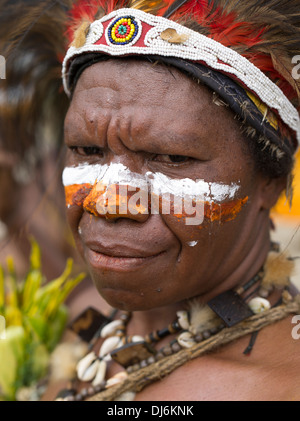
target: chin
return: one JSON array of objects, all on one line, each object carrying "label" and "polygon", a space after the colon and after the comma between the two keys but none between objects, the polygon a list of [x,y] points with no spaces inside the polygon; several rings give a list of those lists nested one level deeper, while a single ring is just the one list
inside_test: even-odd
[{"label": "chin", "polygon": [[122,286],[116,286],[112,287],[106,286],[104,287],[98,283],[94,281],[94,283],[98,292],[107,303],[113,308],[126,311],[144,311],[149,310],[163,306],[166,304],[168,304],[169,298],[160,292],[156,292],[152,290],[150,290],[143,292],[138,289],[131,290],[122,288]]},{"label": "chin", "polygon": [[127,291],[108,288],[100,289],[97,288],[99,293],[108,304],[112,307],[121,310],[128,311],[132,311],[147,310],[153,308],[148,304],[146,299],[137,292],[131,292]]}]

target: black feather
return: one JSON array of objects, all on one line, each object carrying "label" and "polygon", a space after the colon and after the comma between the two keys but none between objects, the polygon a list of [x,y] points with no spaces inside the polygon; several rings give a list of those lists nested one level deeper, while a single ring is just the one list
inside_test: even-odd
[{"label": "black feather", "polygon": [[170,18],[175,12],[189,0],[175,0],[174,2],[167,10],[164,14],[163,16],[166,18]]}]

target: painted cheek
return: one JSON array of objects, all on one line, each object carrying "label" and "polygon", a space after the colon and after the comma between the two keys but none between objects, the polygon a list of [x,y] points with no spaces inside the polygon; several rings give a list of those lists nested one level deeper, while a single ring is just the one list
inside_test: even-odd
[{"label": "painted cheek", "polygon": [[205,204],[205,215],[204,213],[205,218],[211,221],[215,221],[224,222],[230,221],[236,218],[248,200],[248,196],[241,199],[237,199],[221,203],[220,204],[212,202],[211,203],[207,202]]},{"label": "painted cheek", "polygon": [[[203,222],[215,222],[222,223],[230,221],[235,219],[241,211],[244,206],[248,200],[247,196],[241,199],[237,199],[221,203],[209,202],[207,201],[202,203],[204,213],[200,223],[197,222],[197,212],[194,213],[194,215],[188,214],[184,212],[179,214],[180,213],[173,213],[174,217],[176,217],[178,221],[183,222],[187,225],[191,225],[198,226],[201,230]],[[193,218],[196,218],[195,223],[193,223]],[[198,220],[200,220],[199,215],[198,216]],[[187,220],[190,222],[187,224]]]}]

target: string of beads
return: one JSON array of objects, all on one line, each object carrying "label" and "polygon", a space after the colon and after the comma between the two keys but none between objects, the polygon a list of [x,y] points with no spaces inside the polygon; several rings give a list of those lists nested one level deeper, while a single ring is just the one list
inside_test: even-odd
[{"label": "string of beads", "polygon": [[[188,348],[207,339],[221,331],[226,325],[207,305],[198,308],[193,316],[193,311],[178,311],[176,319],[166,327],[160,330],[152,332],[143,337],[139,335],[126,335],[126,327],[132,316],[131,312],[122,312],[118,319],[112,321],[103,327],[99,333],[100,338],[104,339],[97,356],[93,349],[96,339],[91,342],[89,352],[77,365],[77,372],[78,380],[84,382],[90,382],[90,384],[79,391],[74,387],[61,391],[55,400],[72,401],[81,401],[109,388],[122,381],[130,374],[156,362],[165,357],[176,353],[184,348]],[[245,297],[244,301],[249,300],[247,304],[253,314],[268,310],[271,306],[267,298],[274,288],[270,286],[262,286],[260,282],[264,272],[260,272],[244,285],[237,288],[233,293],[241,295],[258,282],[258,286]],[[115,361],[122,365],[125,369],[109,379],[105,379],[108,365],[111,361]],[[201,311],[208,319],[208,327],[196,328],[192,324],[191,318],[198,316]],[[153,348],[162,339],[174,334],[178,336],[172,338],[170,342],[158,349]],[[244,352],[247,353],[251,350],[256,336],[252,336],[249,346]],[[254,294],[254,298],[250,299]]]}]

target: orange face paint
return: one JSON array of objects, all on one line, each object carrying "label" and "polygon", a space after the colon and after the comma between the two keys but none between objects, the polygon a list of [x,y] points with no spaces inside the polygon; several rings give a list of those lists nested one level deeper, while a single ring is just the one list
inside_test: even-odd
[{"label": "orange face paint", "polygon": [[[104,217],[108,219],[118,216],[129,217],[134,214],[152,214],[151,206],[153,202],[154,195],[147,194],[147,198],[141,203],[134,202],[130,204],[130,202],[139,191],[139,189],[131,189],[127,186],[111,185],[107,187],[101,183],[96,183],[93,185],[86,183],[81,185],[77,184],[65,187],[66,206],[82,206],[88,212],[99,217]],[[235,219],[247,202],[249,197],[225,201],[221,203],[202,201],[204,216],[205,220],[224,222]],[[155,213],[166,214],[172,214],[180,220],[187,217],[192,218],[191,214],[186,213],[182,205],[183,212],[177,213],[174,207],[174,203],[170,200],[169,212],[165,212],[163,208],[163,197],[156,196],[156,200],[158,207]]]},{"label": "orange face paint", "polygon": [[92,189],[92,185],[88,183],[84,183],[86,184],[78,184],[70,185],[65,187],[65,197],[66,205],[67,207],[74,206],[72,205],[82,206],[84,200],[89,194]]},{"label": "orange face paint", "polygon": [[205,217],[211,221],[220,221],[224,222],[232,220],[239,214],[243,207],[248,201],[248,195],[245,198],[233,200],[219,204],[215,203],[211,203],[205,202]]}]

